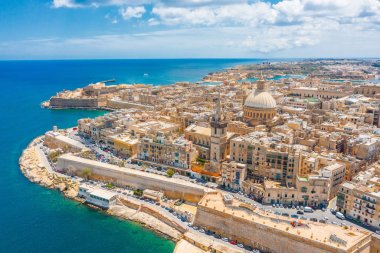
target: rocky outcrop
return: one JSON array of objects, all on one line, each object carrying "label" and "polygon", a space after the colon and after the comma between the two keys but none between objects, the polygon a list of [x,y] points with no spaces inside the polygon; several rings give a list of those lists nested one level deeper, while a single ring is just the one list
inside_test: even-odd
[{"label": "rocky outcrop", "polygon": [[62,192],[69,198],[73,198],[77,195],[78,191],[78,184],[70,179],[48,170],[44,165],[36,146],[40,142],[42,137],[39,137],[32,141],[28,146],[23,152],[19,160],[20,169],[25,176],[31,181],[39,184],[47,188],[53,189],[57,189]]}]

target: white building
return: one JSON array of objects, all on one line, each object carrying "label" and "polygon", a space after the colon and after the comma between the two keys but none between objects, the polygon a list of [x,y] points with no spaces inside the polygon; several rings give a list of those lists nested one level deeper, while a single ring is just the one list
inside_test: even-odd
[{"label": "white building", "polygon": [[84,187],[80,187],[79,191],[78,196],[82,196],[85,198],[86,202],[102,208],[108,209],[108,208],[116,203],[117,195],[117,194],[110,191],[105,190],[101,189],[92,189]]}]

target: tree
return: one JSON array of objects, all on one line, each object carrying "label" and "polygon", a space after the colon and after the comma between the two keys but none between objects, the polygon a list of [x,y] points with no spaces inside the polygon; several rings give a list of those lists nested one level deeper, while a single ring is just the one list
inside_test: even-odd
[{"label": "tree", "polygon": [[50,160],[50,161],[54,163],[57,162],[58,158],[58,157],[60,154],[60,152],[58,151],[55,151],[51,152],[48,156],[48,157]]},{"label": "tree", "polygon": [[197,157],[196,161],[200,164],[203,165],[206,163],[206,160],[200,157]]},{"label": "tree", "polygon": [[109,189],[112,189],[116,187],[111,183],[107,183],[106,187]]},{"label": "tree", "polygon": [[123,160],[121,160],[118,165],[120,166],[118,167],[125,167],[125,161]]},{"label": "tree", "polygon": [[166,172],[168,177],[172,177],[175,173],[176,172],[172,169],[168,169]]},{"label": "tree", "polygon": [[91,176],[92,174],[92,170],[89,168],[84,168],[81,174],[82,177],[88,180]]},{"label": "tree", "polygon": [[133,194],[137,196],[142,196],[143,195],[143,191],[141,189],[137,189],[133,191]]}]

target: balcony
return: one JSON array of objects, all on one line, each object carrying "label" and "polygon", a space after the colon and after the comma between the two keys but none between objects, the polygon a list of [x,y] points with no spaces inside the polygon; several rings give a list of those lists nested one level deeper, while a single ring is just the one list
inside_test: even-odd
[{"label": "balcony", "polygon": [[376,212],[375,211],[371,209],[367,209],[366,212],[372,215]]},{"label": "balcony", "polygon": [[365,207],[372,210],[375,210],[375,206],[370,206],[372,205],[367,204]]},{"label": "balcony", "polygon": [[371,203],[376,204],[376,201],[368,198],[368,197],[363,196],[362,199],[363,200]]}]

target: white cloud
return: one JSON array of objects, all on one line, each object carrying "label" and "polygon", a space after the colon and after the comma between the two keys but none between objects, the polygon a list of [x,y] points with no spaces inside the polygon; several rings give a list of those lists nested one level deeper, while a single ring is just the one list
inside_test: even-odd
[{"label": "white cloud", "polygon": [[81,7],[81,5],[76,3],[75,0],[53,0],[52,7],[55,8],[76,8]]},{"label": "white cloud", "polygon": [[249,35],[241,41],[236,41],[233,43],[229,42],[231,46],[241,46],[252,52],[264,53],[266,54],[272,52],[291,49],[299,47],[305,47],[315,45],[320,42],[320,38],[321,32],[318,30],[310,31],[310,27],[305,26],[299,27],[294,26],[292,27],[284,27],[264,29],[258,29],[252,34],[254,35]]},{"label": "white cloud", "polygon": [[[325,45],[326,41],[334,41],[334,37],[348,38],[347,34],[353,34],[349,38],[354,39],[354,33],[363,45],[369,44],[373,49],[373,34],[380,34],[380,0],[282,0],[275,4],[269,2],[265,0],[184,0],[180,1],[174,0],[54,0],[55,8],[64,7],[73,8],[77,7],[104,6],[116,6],[119,10],[119,15],[124,19],[140,18],[152,30],[162,29],[170,31],[169,36],[158,39],[156,33],[152,40],[161,45],[165,39],[168,44],[174,41],[185,48],[193,43],[195,52],[197,43],[207,47],[209,43],[233,52],[252,54],[268,54],[313,48],[319,45]],[[190,40],[190,44],[183,42],[185,37]],[[335,40],[336,45],[346,43]],[[131,37],[146,37],[142,34]],[[379,48],[374,52],[379,55]],[[372,37],[364,37],[371,33]],[[176,35],[172,31],[181,33]],[[151,13],[146,11],[151,9]],[[152,33],[148,37],[152,38]]]},{"label": "white cloud", "polygon": [[129,7],[120,9],[120,13],[123,19],[126,20],[133,18],[141,18],[144,13],[146,12],[145,7],[141,6],[131,7],[131,6]]},{"label": "white cloud", "polygon": [[156,7],[152,9],[152,14],[156,15],[163,24],[170,25],[208,25],[206,26],[215,25],[229,25],[233,24],[244,25],[252,25],[268,23],[274,23],[276,16],[276,12],[272,9],[270,4],[261,2],[257,2],[252,4],[239,4],[227,5],[216,7],[200,7],[194,8],[172,7]]}]

